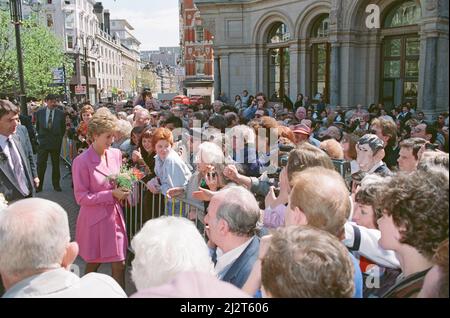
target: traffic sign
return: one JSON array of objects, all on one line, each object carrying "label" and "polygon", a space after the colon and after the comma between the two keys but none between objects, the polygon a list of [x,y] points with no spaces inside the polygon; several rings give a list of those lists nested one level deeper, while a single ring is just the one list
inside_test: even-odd
[{"label": "traffic sign", "polygon": [[63,84],[65,83],[64,68],[60,67],[61,68],[53,68],[52,71],[53,79],[53,83]]}]

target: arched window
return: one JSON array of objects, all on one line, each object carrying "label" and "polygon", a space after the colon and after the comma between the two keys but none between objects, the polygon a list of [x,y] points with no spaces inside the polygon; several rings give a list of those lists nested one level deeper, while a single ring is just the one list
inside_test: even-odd
[{"label": "arched window", "polygon": [[416,1],[403,1],[390,9],[385,16],[382,31],[390,29],[383,40],[382,56],[383,60],[382,67],[381,100],[388,109],[392,108],[406,102],[416,105],[417,101],[419,72],[420,43],[418,23],[421,17],[421,8],[417,5]]},{"label": "arched window", "polygon": [[279,22],[274,25],[269,33],[268,39],[268,43],[281,43],[286,42],[290,40],[290,35],[289,31],[287,27],[284,23]]},{"label": "arched window", "polygon": [[290,63],[289,48],[286,42],[290,41],[291,38],[289,30],[284,23],[278,22],[273,25],[268,34],[268,38],[267,43],[269,50],[268,54],[269,58],[269,79],[268,96],[272,96],[270,101],[279,101],[283,100],[284,96],[289,96]]},{"label": "arched window", "polygon": [[312,32],[311,37],[314,38],[324,38],[328,37],[329,29],[329,16],[327,15],[323,15],[317,20],[312,29]]},{"label": "arched window", "polygon": [[418,23],[421,17],[421,11],[420,7],[416,3],[416,1],[408,1],[401,3],[392,9],[387,15],[384,22],[384,28],[392,28],[404,26],[413,25]]},{"label": "arched window", "polygon": [[325,14],[318,17],[311,30],[310,39],[312,45],[311,58],[311,90],[310,95],[317,101],[321,96],[325,102],[329,102],[329,79],[330,57],[330,46],[328,41],[329,29],[329,14]]}]

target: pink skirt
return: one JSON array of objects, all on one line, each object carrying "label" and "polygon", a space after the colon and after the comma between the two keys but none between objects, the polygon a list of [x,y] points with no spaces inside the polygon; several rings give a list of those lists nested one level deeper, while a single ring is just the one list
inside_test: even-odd
[{"label": "pink skirt", "polygon": [[113,214],[93,225],[86,224],[86,217],[83,217],[81,210],[77,222],[76,240],[79,246],[79,255],[86,263],[109,263],[123,261],[126,259],[128,245],[128,241],[121,208],[114,204],[114,210]]}]

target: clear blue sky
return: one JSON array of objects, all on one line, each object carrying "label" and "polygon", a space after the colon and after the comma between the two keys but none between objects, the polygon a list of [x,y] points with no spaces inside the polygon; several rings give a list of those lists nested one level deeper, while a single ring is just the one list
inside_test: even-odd
[{"label": "clear blue sky", "polygon": [[112,19],[126,19],[135,30],[131,32],[141,43],[140,50],[154,50],[161,46],[179,46],[179,17],[178,0],[97,0],[102,3],[104,8],[110,11]]}]

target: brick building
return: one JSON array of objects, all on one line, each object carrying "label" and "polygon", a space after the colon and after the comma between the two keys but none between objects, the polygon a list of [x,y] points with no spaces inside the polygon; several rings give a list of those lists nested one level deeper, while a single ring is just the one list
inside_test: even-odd
[{"label": "brick building", "polygon": [[202,96],[209,104],[213,97],[214,92],[213,88],[214,78],[213,55],[213,36],[208,30],[204,28],[203,23],[198,10],[194,4],[194,0],[180,0],[180,42],[182,50],[181,54],[182,58],[182,63],[185,69],[185,78],[184,82],[185,94],[190,97],[195,96]]}]

